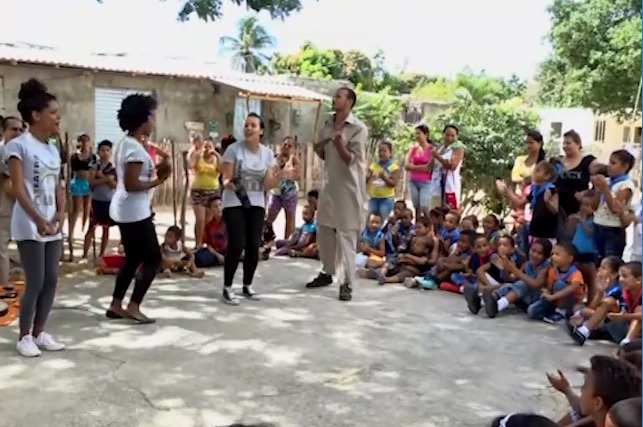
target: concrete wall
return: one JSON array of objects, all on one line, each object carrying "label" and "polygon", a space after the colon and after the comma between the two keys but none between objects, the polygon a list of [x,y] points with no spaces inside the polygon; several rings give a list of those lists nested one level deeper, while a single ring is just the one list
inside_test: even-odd
[{"label": "concrete wall", "polygon": [[[579,134],[585,147],[589,149],[593,142],[594,116],[590,109],[578,108],[541,108],[536,111],[540,117],[538,128],[546,142],[555,144],[561,150],[563,138],[562,135],[566,132],[573,129]],[[553,127],[558,123],[561,124],[559,136],[555,135]]]},{"label": "concrete wall", "polygon": [[0,76],[2,83],[0,98],[0,114],[16,114],[17,96],[21,82],[33,77],[37,78],[47,85],[49,90],[59,98],[62,118],[61,133],[68,132],[71,136],[84,131],[91,134],[95,133],[94,110],[94,88],[114,88],[153,91],[159,102],[156,133],[157,139],[170,138],[182,141],[188,137],[183,124],[188,121],[197,121],[207,123],[212,120],[217,120],[221,134],[230,131],[226,126],[225,113],[233,110],[233,100],[226,91],[215,96],[211,84],[207,81],[203,80],[97,72],[82,70],[31,65],[0,65]]}]

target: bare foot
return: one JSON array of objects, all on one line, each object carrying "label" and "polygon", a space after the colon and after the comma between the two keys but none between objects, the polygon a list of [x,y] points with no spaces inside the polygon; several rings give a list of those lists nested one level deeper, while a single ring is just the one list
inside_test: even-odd
[{"label": "bare foot", "polygon": [[166,269],[162,271],[164,272],[162,273],[165,278],[170,278],[172,275],[172,273],[170,269]]},{"label": "bare foot", "polygon": [[201,278],[204,277],[204,272],[201,270],[195,270],[191,272],[190,273],[191,277],[197,278]]}]

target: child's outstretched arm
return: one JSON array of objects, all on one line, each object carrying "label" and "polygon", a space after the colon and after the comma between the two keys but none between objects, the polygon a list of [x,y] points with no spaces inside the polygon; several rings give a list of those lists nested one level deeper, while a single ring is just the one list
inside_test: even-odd
[{"label": "child's outstretched arm", "polygon": [[491,285],[487,279],[486,274],[489,269],[492,265],[490,263],[486,263],[482,265],[476,270],[475,275],[477,279],[481,284],[485,286],[490,287]]},{"label": "child's outstretched arm", "polygon": [[190,262],[194,261],[194,258],[195,256],[193,251],[186,247],[186,245],[183,245],[182,249],[183,253],[187,256],[187,260]]},{"label": "child's outstretched arm", "polygon": [[526,263],[519,269],[511,260],[506,257],[501,257],[503,261],[503,265],[506,271],[515,275],[516,278],[526,283],[530,288],[535,289],[540,289],[544,286],[546,279],[548,268],[541,268],[538,272],[535,278],[527,275],[525,271],[526,269]]},{"label": "child's outstretched arm", "polygon": [[496,180],[496,187],[499,194],[509,200],[515,208],[523,208],[527,205],[529,201],[527,197],[523,197],[516,194],[508,188],[505,182],[501,180]]}]

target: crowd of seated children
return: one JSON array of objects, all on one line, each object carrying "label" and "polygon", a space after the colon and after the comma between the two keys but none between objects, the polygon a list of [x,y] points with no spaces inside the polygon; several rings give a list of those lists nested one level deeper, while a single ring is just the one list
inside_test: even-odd
[{"label": "crowd of seated children", "polygon": [[315,211],[308,205],[304,205],[302,213],[303,224],[295,229],[288,239],[275,240],[275,255],[281,256],[286,255],[293,257],[318,258],[318,253],[316,243],[316,234]]},{"label": "crowd of seated children", "polygon": [[161,266],[161,271],[166,278],[171,277],[173,272],[184,272],[193,277],[203,277],[204,273],[195,266],[195,257],[194,252],[184,245],[182,241],[183,233],[181,228],[177,226],[170,226],[165,234],[163,243],[160,246],[162,259]]},{"label": "crowd of seated children", "polygon": [[[583,345],[592,333],[600,333],[616,343],[623,345],[628,343],[640,335],[641,331],[641,279],[642,274],[641,263],[636,261],[621,264],[620,259],[613,257],[608,257],[602,260],[599,278],[598,279],[599,293],[588,307],[577,311],[574,315],[566,324],[571,337],[578,345]],[[616,268],[618,273],[613,273]]]},{"label": "crowd of seated children", "polygon": [[[640,359],[640,346],[636,350],[623,353],[615,357],[603,355],[597,355],[590,358],[590,367],[577,367],[578,371],[584,374],[584,382],[580,391],[580,395],[575,392],[563,372],[558,370],[557,374],[547,374],[547,378],[551,386],[565,396],[569,403],[571,409],[555,424],[559,426],[608,426],[607,419],[616,404],[637,398],[640,403],[641,393],[641,372],[635,360]],[[641,426],[640,416],[636,425]]]},{"label": "crowd of seated children", "polygon": [[474,230],[465,229],[460,232],[457,242],[451,253],[445,256],[442,256],[437,259],[434,266],[424,276],[416,277],[414,281],[409,281],[405,284],[410,288],[420,287],[424,289],[436,289],[438,285],[447,282],[453,274],[464,272],[467,270],[470,259],[473,253],[473,249],[474,243],[478,235]]},{"label": "crowd of seated children", "polygon": [[501,257],[504,272],[515,281],[503,284],[496,289],[490,289],[482,294],[485,310],[489,318],[494,318],[499,313],[512,306],[526,310],[530,306],[541,298],[541,290],[546,280],[550,264],[550,258],[552,250],[551,242],[546,239],[536,239],[532,244],[529,251],[528,258],[521,267],[506,257]]},{"label": "crowd of seated children", "polygon": [[203,237],[203,247],[198,249],[195,253],[195,264],[197,268],[208,268],[223,265],[227,246],[227,233],[226,226],[223,220],[222,211],[222,203],[220,198],[216,198],[209,203],[206,212],[206,222]]}]

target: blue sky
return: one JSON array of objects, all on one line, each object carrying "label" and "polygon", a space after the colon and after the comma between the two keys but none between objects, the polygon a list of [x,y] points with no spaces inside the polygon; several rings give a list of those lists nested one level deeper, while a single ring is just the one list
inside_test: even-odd
[{"label": "blue sky", "polygon": [[[261,15],[262,22],[278,42],[277,51],[294,52],[304,41],[309,40],[321,47],[361,50],[371,55],[380,47],[387,55],[387,67],[396,70],[401,69],[435,75],[452,75],[466,67],[505,76],[515,73],[523,77],[530,77],[547,54],[548,48],[545,39],[549,24],[546,8],[550,0],[393,0],[304,0],[304,10],[283,21],[273,21]],[[179,56],[212,60],[219,55],[218,40],[221,35],[234,35],[237,21],[247,12],[225,0],[224,19],[213,23],[204,23],[193,18],[188,24],[175,21],[181,0],[104,0],[100,5],[94,0],[2,0],[2,23],[0,27],[0,42],[22,41],[84,51],[144,53],[153,56]],[[385,7],[373,7],[380,3]]]}]

